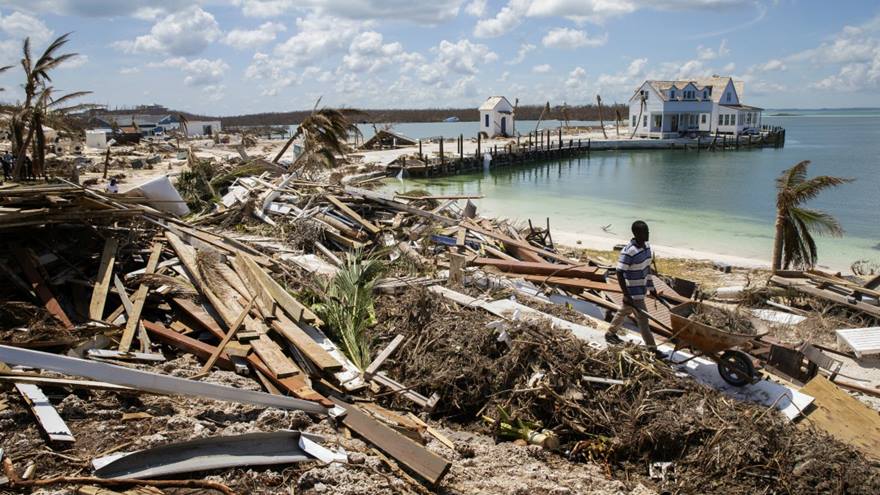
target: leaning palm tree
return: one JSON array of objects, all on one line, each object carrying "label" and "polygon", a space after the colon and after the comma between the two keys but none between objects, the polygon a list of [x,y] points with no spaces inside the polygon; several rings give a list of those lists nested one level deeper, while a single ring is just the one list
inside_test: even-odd
[{"label": "leaning palm tree", "polygon": [[642,121],[643,110],[644,111],[646,107],[646,97],[642,94],[640,97],[640,102],[639,113],[629,139],[633,139],[638,128]]},{"label": "leaning palm tree", "polygon": [[34,173],[36,176],[45,175],[45,157],[46,141],[44,124],[59,131],[71,132],[72,128],[68,116],[72,112],[79,111],[96,107],[96,105],[86,104],[81,104],[66,106],[68,102],[92,93],[85,91],[70,93],[57,98],[53,96],[54,88],[50,86],[42,88],[36,96],[30,111],[30,124],[33,134],[33,148],[32,152]]},{"label": "leaning palm tree", "polygon": [[604,138],[607,140],[607,135],[604,124],[604,120],[602,110],[602,103],[601,96],[597,94],[596,99],[597,99],[598,111],[599,114],[600,124]]},{"label": "leaning palm tree", "polygon": [[803,161],[782,172],[777,181],[777,210],[772,265],[774,271],[793,266],[800,268],[811,268],[817,263],[817,249],[813,234],[839,236],[843,235],[843,229],[834,217],[825,212],[802,207],[803,203],[816,197],[823,190],[852,181],[852,179],[829,176],[819,176],[807,179],[807,168],[811,161]]},{"label": "leaning palm tree", "polygon": [[50,44],[39,58],[34,61],[30,49],[30,38],[25,38],[23,45],[23,56],[21,64],[25,74],[25,83],[23,87],[25,95],[25,100],[11,120],[11,128],[13,140],[13,150],[16,156],[15,168],[13,172],[14,176],[18,177],[28,148],[37,130],[33,124],[35,113],[34,103],[39,98],[46,86],[52,80],[48,72],[68,60],[78,55],[74,53],[56,55],[57,51],[67,43],[70,32],[57,38]]},{"label": "leaning palm tree", "polygon": [[294,161],[290,168],[304,171],[319,168],[335,168],[337,164],[336,156],[344,156],[347,149],[347,141],[350,134],[360,135],[358,128],[348,117],[356,110],[324,108],[317,109],[321,99],[319,97],[312,112],[302,120],[297,129],[287,141],[272,162],[277,163],[295,140],[302,137],[303,141],[303,151]]}]

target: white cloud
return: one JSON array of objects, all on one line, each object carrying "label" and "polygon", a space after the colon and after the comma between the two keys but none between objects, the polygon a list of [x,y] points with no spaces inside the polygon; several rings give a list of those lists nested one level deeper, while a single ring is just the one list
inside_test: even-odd
[{"label": "white cloud", "polygon": [[846,26],[827,41],[822,43],[818,47],[800,52],[788,58],[787,61],[793,63],[806,62],[812,64],[819,70],[837,66],[836,73],[821,78],[810,84],[812,88],[825,91],[839,91],[856,92],[875,91],[880,88],[880,14],[857,26]]},{"label": "white cloud", "polygon": [[597,80],[598,89],[600,93],[607,92],[616,92],[617,95],[622,95],[631,92],[635,86],[641,83],[647,78],[645,72],[648,58],[639,58],[631,61],[625,70],[614,74],[601,74]]},{"label": "white cloud", "polygon": [[701,45],[697,47],[698,58],[702,60],[712,60],[729,55],[730,51],[727,45],[727,40],[723,39],[720,44],[719,48],[716,50],[710,47],[705,47]]},{"label": "white cloud", "polygon": [[465,12],[470,15],[477,17],[482,17],[486,13],[487,5],[487,0],[472,0],[465,8]]},{"label": "white cloud", "polygon": [[765,72],[786,71],[787,67],[783,61],[778,59],[772,59],[762,64],[758,64],[752,68],[756,71]]},{"label": "white cloud", "polygon": [[314,15],[296,19],[297,33],[282,43],[276,46],[274,50],[279,59],[278,63],[290,67],[309,63],[320,57],[325,57],[343,50],[360,30],[362,23],[344,19]]},{"label": "white cloud", "polygon": [[586,21],[600,23],[609,18],[631,13],[641,9],[674,10],[717,10],[727,7],[746,6],[752,4],[755,0],[667,0],[661,1],[649,0],[533,0],[530,4],[526,14],[531,17],[548,16],[561,16],[580,21]]},{"label": "white cloud", "polygon": [[225,74],[230,68],[228,64],[221,59],[217,59],[211,60],[202,58],[190,60],[183,57],[172,57],[158,63],[149,63],[147,67],[162,68],[175,68],[180,70],[186,75],[184,79],[184,84],[188,86],[205,86],[214,85],[220,82]]},{"label": "white cloud", "polygon": [[32,47],[39,46],[49,42],[54,32],[45,25],[40,19],[20,12],[14,12],[6,16],[0,15],[0,30],[7,36],[20,45],[27,36],[31,38]]},{"label": "white cloud", "polygon": [[227,34],[224,39],[224,43],[240,50],[257,48],[276,39],[277,34],[286,30],[283,24],[269,21],[262,24],[257,28],[253,30],[234,29]]},{"label": "white cloud", "polygon": [[529,53],[536,49],[535,45],[527,43],[522,43],[517,52],[517,56],[506,63],[509,65],[516,65],[524,61]]},{"label": "white cloud", "polygon": [[542,74],[550,72],[552,68],[549,64],[540,64],[540,65],[533,66],[532,71],[536,73]]},{"label": "white cloud", "polygon": [[78,54],[78,55],[69,59],[62,63],[59,67],[65,69],[75,69],[86,65],[89,61],[88,55]]},{"label": "white cloud", "polygon": [[393,62],[398,62],[398,57],[404,54],[403,47],[399,42],[384,43],[383,34],[373,31],[367,31],[357,35],[352,41],[349,47],[349,51],[343,58],[343,66],[348,70],[355,72],[374,72]]},{"label": "white cloud", "polygon": [[371,19],[406,20],[426,24],[435,24],[457,17],[463,0],[434,0],[430,2],[415,2],[411,0],[239,0],[233,0],[233,4],[241,6],[244,15],[252,17],[276,17],[293,13],[306,9],[315,14],[323,16],[340,17],[356,20]]},{"label": "white cloud", "polygon": [[567,28],[554,28],[545,35],[542,40],[542,44],[546,47],[570,49],[587,46],[592,46],[592,47],[604,45],[607,41],[607,35],[597,38],[590,38],[585,31]]},{"label": "white cloud", "polygon": [[210,43],[217,40],[222,34],[213,15],[196,6],[192,6],[186,9],[166,16],[155,23],[148,34],[140,36],[131,41],[120,41],[113,45],[127,53],[147,53],[156,52],[182,56],[188,56],[197,54],[204,50]]},{"label": "white cloud", "polygon": [[457,73],[465,75],[473,75],[480,71],[478,67],[483,64],[491,63],[497,60],[498,56],[485,45],[472,43],[468,39],[463,39],[453,43],[443,39],[438,46],[432,49],[437,55],[438,62],[448,69]]},{"label": "white cloud", "polygon": [[138,67],[124,67],[119,70],[120,75],[128,75],[137,74],[141,72],[141,69]]},{"label": "white cloud", "polygon": [[[583,98],[587,92],[588,84],[586,70],[579,66],[571,71],[564,83],[566,90],[566,95],[570,97]],[[591,98],[585,98],[589,100]]]},{"label": "white cloud", "polygon": [[528,9],[530,0],[510,0],[510,2],[499,11],[494,17],[478,21],[474,29],[474,36],[482,38],[488,38],[497,37],[507,33],[517,27],[522,21]]},{"label": "white cloud", "polygon": [[3,0],[4,5],[17,10],[40,14],[67,15],[104,18],[111,17],[133,17],[146,20],[154,20],[160,16],[186,8],[191,3],[178,0],[150,0],[148,6],[143,5],[147,2],[129,0]]}]

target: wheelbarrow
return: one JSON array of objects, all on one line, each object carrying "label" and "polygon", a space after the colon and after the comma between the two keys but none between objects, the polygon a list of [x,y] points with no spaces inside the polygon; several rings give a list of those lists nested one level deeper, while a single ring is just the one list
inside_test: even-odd
[{"label": "wheelbarrow", "polygon": [[742,386],[759,381],[760,377],[751,357],[740,349],[751,347],[750,342],[763,334],[741,334],[728,332],[688,319],[695,310],[697,302],[688,302],[670,308],[671,323],[673,333],[669,340],[675,343],[673,354],[680,349],[689,349],[694,356],[679,362],[671,362],[675,364],[683,364],[697,357],[706,357],[717,363],[719,373],[724,381],[735,386]]}]

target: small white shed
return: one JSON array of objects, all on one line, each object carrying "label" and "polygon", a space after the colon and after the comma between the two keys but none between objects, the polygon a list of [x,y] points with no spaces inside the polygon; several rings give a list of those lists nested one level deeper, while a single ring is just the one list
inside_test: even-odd
[{"label": "small white shed", "polygon": [[514,108],[504,96],[491,96],[479,107],[480,117],[480,132],[485,133],[487,137],[501,136],[506,137],[513,135],[515,127],[514,124]]},{"label": "small white shed", "polygon": [[213,136],[213,134],[222,131],[221,121],[217,120],[213,121],[197,121],[193,120],[188,122],[186,127],[187,135],[188,137],[201,136]]},{"label": "small white shed", "polygon": [[111,130],[107,129],[93,129],[91,130],[86,130],[85,133],[86,137],[85,144],[88,147],[102,149],[108,147],[108,136]]}]

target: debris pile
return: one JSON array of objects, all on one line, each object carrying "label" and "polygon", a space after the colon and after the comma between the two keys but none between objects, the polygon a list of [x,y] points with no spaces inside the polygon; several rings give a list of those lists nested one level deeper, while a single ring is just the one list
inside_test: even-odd
[{"label": "debris pile", "polygon": [[[0,438],[7,484],[13,487],[84,485],[119,490],[138,485],[161,491],[184,486],[227,493],[279,493],[294,489],[311,493],[403,492],[496,493],[507,485],[479,485],[481,463],[495,457],[484,436],[521,443],[545,466],[588,473],[595,464],[617,479],[614,489],[715,493],[877,493],[880,475],[870,460],[872,435],[849,438],[809,411],[832,403],[760,373],[782,369],[779,348],[809,362],[821,361],[821,351],[786,347],[746,318],[696,302],[655,276],[658,294],[646,300],[653,330],[671,342],[688,344],[692,351],[671,353],[671,364],[641,350],[634,332],[626,345],[609,347],[603,338],[609,316],[624,302],[610,265],[555,248],[550,230],[479,217],[470,196],[395,195],[289,173],[284,168],[259,159],[213,164],[189,154],[189,169],[177,179],[178,199],[102,193],[70,183],[0,188],[1,272],[0,294],[0,380],[13,386],[0,396]],[[818,282],[870,298],[870,293],[836,279]],[[193,214],[182,220],[169,212],[168,204],[185,202]],[[506,480],[525,492],[543,489],[538,480]],[[800,382],[816,387],[824,361]],[[47,444],[37,443],[29,413],[35,419]],[[683,306],[702,308],[689,315],[676,312]],[[806,414],[807,429],[790,421]],[[746,379],[732,388],[730,376]],[[868,298],[849,306],[873,304]]]}]

